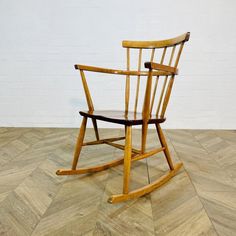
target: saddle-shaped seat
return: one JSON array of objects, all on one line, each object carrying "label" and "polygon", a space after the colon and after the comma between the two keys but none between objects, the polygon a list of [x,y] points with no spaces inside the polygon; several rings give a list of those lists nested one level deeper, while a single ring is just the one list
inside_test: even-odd
[{"label": "saddle-shaped seat", "polygon": [[[143,120],[142,113],[138,112],[134,112],[130,111],[127,113],[123,111],[111,110],[101,110],[95,111],[97,110],[93,111],[79,111],[80,115],[86,117],[94,119],[113,123],[125,125],[129,126],[132,125],[141,125],[143,124]],[[156,114],[151,114],[147,124],[150,124],[161,123],[165,121],[165,118],[161,118],[156,116]]]}]

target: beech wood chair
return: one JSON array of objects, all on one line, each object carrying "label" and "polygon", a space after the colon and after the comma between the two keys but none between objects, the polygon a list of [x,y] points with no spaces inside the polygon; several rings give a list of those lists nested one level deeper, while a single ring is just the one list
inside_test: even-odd
[{"label": "beech wood chair", "polygon": [[[83,117],[75,149],[73,161],[71,169],[65,170],[61,169],[56,172],[57,175],[73,175],[89,173],[101,171],[124,163],[123,186],[123,194],[113,195],[107,201],[111,203],[115,203],[142,196],[152,191],[165,183],[172,178],[181,167],[182,163],[173,164],[165,137],[161,128],[160,124],[166,120],[165,115],[175,77],[178,73],[177,67],[185,42],[189,40],[190,33],[188,32],[175,38],[158,41],[123,41],[122,45],[127,51],[127,70],[116,70],[76,64],[74,69],[78,69],[80,73],[89,111],[80,111],[80,115]],[[94,110],[93,102],[90,93],[86,80],[84,71],[114,74],[126,76],[125,91],[125,107],[124,111],[104,111]],[[157,180],[143,187],[130,192],[129,190],[131,163],[151,156],[163,151],[170,169],[169,172]],[[81,150],[83,146],[92,145],[97,145],[99,144],[107,144],[120,149],[124,150],[124,156],[117,160],[111,161],[107,163],[88,168],[81,168],[77,169],[77,165]],[[97,120],[120,124],[124,125],[125,129],[125,136],[113,138],[100,139],[97,124]],[[146,152],[146,142],[148,127],[149,124],[154,124],[162,147]],[[132,147],[132,126],[142,125],[141,149],[139,150]],[[91,118],[95,132],[96,140],[89,142],[83,142],[85,134],[87,121],[88,118]],[[136,93],[134,107],[132,111],[129,110],[130,98],[130,76],[137,76]],[[140,84],[140,77],[146,77],[146,83],[142,109],[142,112],[138,112],[138,107]],[[131,49],[138,49],[139,53],[138,60],[138,70],[130,70],[130,53]],[[144,63],[146,70],[141,70],[142,58],[143,49],[149,50],[151,55],[150,61]],[[160,77],[164,77],[158,98],[156,112],[152,113],[154,106]],[[160,63],[153,62],[156,51],[161,51]],[[114,142],[125,139],[125,145],[118,144]],[[166,59],[167,51],[169,51],[169,55]],[[163,63],[167,60],[167,64]],[[153,81],[153,76],[156,79]]]}]

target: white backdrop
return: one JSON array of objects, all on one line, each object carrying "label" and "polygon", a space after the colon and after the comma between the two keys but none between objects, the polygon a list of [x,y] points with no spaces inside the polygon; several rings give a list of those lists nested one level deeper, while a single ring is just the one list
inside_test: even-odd
[{"label": "white backdrop", "polygon": [[[122,39],[139,40],[152,40],[173,37],[190,30],[191,37],[185,48],[179,65],[180,69],[180,74],[176,80],[167,114],[168,119],[164,128],[219,129],[236,129],[236,109],[235,105],[236,97],[236,60],[236,0],[175,0],[132,1],[124,0],[95,0],[40,0],[36,1],[24,0],[0,0],[0,126],[78,127],[80,122],[78,111],[87,108],[78,71],[74,71],[73,64],[78,63],[106,67],[125,68],[125,51],[121,46]],[[123,88],[120,84],[121,79],[90,77],[94,75],[90,73],[89,84],[97,97],[98,109],[103,101],[105,108],[123,108],[123,99],[117,100]]]}]

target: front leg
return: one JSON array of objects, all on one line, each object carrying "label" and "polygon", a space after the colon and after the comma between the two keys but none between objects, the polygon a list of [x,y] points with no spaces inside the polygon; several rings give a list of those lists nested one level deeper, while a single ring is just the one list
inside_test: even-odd
[{"label": "front leg", "polygon": [[130,173],[131,164],[132,146],[132,126],[127,126],[126,128],[126,132],[125,137],[126,135],[125,142],[124,159],[124,168],[123,185],[123,193],[126,194],[129,192]]}]

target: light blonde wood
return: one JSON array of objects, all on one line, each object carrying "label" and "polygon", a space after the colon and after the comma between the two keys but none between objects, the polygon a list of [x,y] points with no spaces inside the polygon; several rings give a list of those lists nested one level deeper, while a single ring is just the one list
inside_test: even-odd
[{"label": "light blonde wood", "polygon": [[171,179],[178,171],[182,166],[183,164],[181,163],[179,163],[175,165],[173,170],[170,171],[165,175],[161,177],[157,180],[152,183],[145,186],[139,189],[137,189],[126,194],[122,194],[116,195],[111,196],[108,200],[109,203],[117,203],[140,197],[146,194],[151,192],[159,187],[160,187]]},{"label": "light blonde wood", "polygon": [[163,118],[164,118],[164,115],[169,101],[172,88],[174,81],[174,76],[172,76],[169,81],[165,97],[163,103],[162,109],[160,117]]},{"label": "light blonde wood", "polygon": [[138,155],[133,158],[132,157],[132,161],[135,161],[147,158],[156,154],[164,150],[166,148],[164,147],[156,149],[153,150],[140,155]]},{"label": "light blonde wood", "polygon": [[[135,104],[134,111],[136,114],[137,110],[138,100],[139,95],[140,79],[140,75],[137,76],[137,82],[136,91]],[[139,54],[138,67],[138,71],[139,73],[141,69],[142,53],[142,49],[143,48],[139,49]]]},{"label": "light blonde wood", "polygon": [[[170,97],[171,91],[173,86],[174,80],[174,75],[172,75],[169,82],[167,90],[165,96],[163,103],[162,109],[160,117],[163,118],[165,114]],[[179,62],[180,56],[182,52],[184,44],[185,43],[181,43],[176,59],[175,63],[174,68],[177,68]]]},{"label": "light blonde wood", "polygon": [[155,81],[154,88],[151,101],[150,114],[152,114],[153,107],[154,105],[156,92],[158,84],[159,78],[159,76],[157,76]]},{"label": "light blonde wood", "polygon": [[125,139],[125,136],[121,136],[123,137],[118,137],[112,138],[102,139],[94,141],[87,142],[83,143],[83,146],[91,145],[95,145],[102,144],[106,142],[110,142],[117,141]]},{"label": "light blonde wood", "polygon": [[[151,104],[150,113],[152,113],[154,103],[155,99],[156,92],[158,84],[159,78],[159,76],[156,76],[156,78],[153,92]],[[163,50],[161,59],[160,64],[163,64],[166,53],[166,51],[167,47],[166,46]]]},{"label": "light blonde wood", "polygon": [[161,59],[160,64],[163,64],[164,62],[164,61],[166,54],[167,47],[164,47]]},{"label": "light blonde wood", "polygon": [[[86,65],[82,65],[76,64],[75,67],[80,70],[92,72],[103,73],[112,74],[121,75],[138,76],[148,76],[148,71],[143,71],[121,70],[105,68],[90,66]],[[172,73],[163,71],[158,70],[160,71],[153,71],[153,75],[160,76],[172,75]]]},{"label": "light blonde wood", "polygon": [[[159,123],[166,121],[164,116],[169,100],[175,76],[179,73],[177,67],[184,44],[189,38],[189,32],[175,38],[159,41],[124,41],[122,46],[126,47],[127,59],[127,66],[126,70],[117,70],[76,64],[75,68],[80,70],[81,76],[89,111],[80,111],[81,116],[86,117],[82,123],[76,147],[72,168],[71,170],[58,170],[57,175],[73,175],[101,171],[111,167],[115,166],[124,162],[123,179],[123,194],[111,197],[110,202],[117,202],[130,199],[141,196],[151,191],[160,186],[171,178],[181,166],[182,164],[173,165],[169,150],[163,133]],[[125,96],[125,106],[124,113],[115,111],[101,112],[95,111],[85,76],[84,71],[96,72],[123,75],[126,75]],[[129,192],[130,176],[131,162],[147,158],[162,151],[164,152],[167,162],[171,171],[157,181],[134,191]],[[124,150],[124,158],[93,167],[76,169],[79,156],[82,146],[92,145],[105,144]],[[104,139],[100,139],[97,124],[97,120],[101,120],[125,125],[125,145],[112,142],[124,139],[124,137],[120,137]],[[159,139],[162,146],[146,152],[147,136],[149,123],[154,123],[156,127]],[[132,125],[142,125],[141,151],[132,147]],[[141,119],[135,119],[141,114],[137,112],[140,86],[140,76],[147,76]],[[130,76],[137,76],[136,96],[135,97],[134,112],[129,112],[130,90]],[[86,127],[87,118],[91,118],[93,123],[95,134],[97,140],[83,143],[84,135]],[[137,71],[130,71],[130,48],[139,48],[138,66]],[[159,99],[156,115],[151,115],[154,104],[155,97],[159,79],[160,76],[165,76]],[[145,68],[150,69],[147,71],[141,71],[142,53],[145,48],[152,48],[150,61],[145,63]],[[155,52],[159,48],[163,48],[160,64],[153,61]],[[167,48],[172,48],[168,65],[163,65],[166,54]],[[176,48],[180,43],[180,45],[174,66],[171,66],[173,61]],[[156,76],[154,88],[152,93],[152,76]],[[171,76],[170,80],[167,79]],[[161,113],[159,117],[160,110]]]},{"label": "light blonde wood", "polygon": [[152,62],[147,62],[146,64],[145,62],[145,67],[151,69],[161,70],[164,71],[172,73],[172,75],[177,75],[178,73],[178,69],[174,67],[169,66],[156,63]]},{"label": "light blonde wood", "polygon": [[167,143],[165,139],[165,137],[161,128],[160,124],[156,124],[156,126],[155,124],[156,128],[159,138],[161,144],[164,149],[165,150],[163,150],[167,161],[169,166],[170,170],[173,170],[174,168],[174,167],[170,154]]},{"label": "light blonde wood", "polygon": [[126,194],[129,192],[130,173],[131,164],[131,160],[132,144],[132,126],[127,126],[126,131],[125,149],[124,154],[124,168],[123,185],[123,193]]},{"label": "light blonde wood", "polygon": [[127,65],[126,66],[128,72],[130,69],[130,48],[127,48],[126,51],[127,55],[126,53],[127,59],[126,57],[127,61]]},{"label": "light blonde wood", "polygon": [[59,175],[74,175],[90,173],[102,171],[115,166],[122,164],[124,162],[124,158],[123,157],[116,160],[111,161],[104,164],[91,167],[87,168],[71,169],[65,170],[67,169],[62,169],[57,171],[56,174]]},{"label": "light blonde wood", "polygon": [[78,162],[79,157],[82,147],[85,133],[86,129],[87,119],[85,116],[82,121],[82,122],[79,133],[77,140],[76,146],[75,148],[74,157],[72,165],[72,170],[75,170]]},{"label": "light blonde wood", "polygon": [[[166,76],[164,80],[164,81],[161,92],[159,100],[157,109],[156,114],[158,117],[160,110],[164,94],[165,91],[168,78],[168,76]],[[175,51],[176,46],[175,45],[172,49],[171,55],[168,65],[171,66]]]},{"label": "light blonde wood", "polygon": [[[89,173],[95,172],[102,171],[115,166],[123,163],[125,157],[121,157],[121,158],[99,165],[87,168],[82,168],[74,170],[72,169],[64,170],[62,169],[57,171],[56,174],[59,175],[75,175]],[[144,154],[140,154],[140,151],[135,149],[131,149],[131,152],[133,152],[131,155],[130,161],[132,162],[147,158],[156,154],[164,150],[166,148],[164,147],[156,149],[155,149]],[[118,146],[113,146],[116,147]],[[122,149],[124,149],[123,147]]]},{"label": "light blonde wood", "polygon": [[142,134],[141,146],[141,150],[143,154],[145,151],[146,145],[146,141],[148,125],[148,121],[150,117],[150,102],[152,86],[152,70],[149,70],[149,74],[147,80],[146,86],[145,95],[143,106],[142,116],[143,116]]},{"label": "light blonde wood", "polygon": [[92,119],[92,121],[95,133],[96,139],[99,140],[100,139],[99,136],[98,128],[96,119]]},{"label": "light blonde wood", "polygon": [[[74,170],[74,169],[63,170],[63,169],[57,171],[56,174],[59,175],[75,175],[89,173],[102,171],[120,164],[122,164],[125,158],[126,157],[121,157],[121,158],[99,165],[87,168],[82,168]],[[132,162],[147,158],[156,154],[164,150],[166,148],[162,147],[164,148],[158,148],[144,154],[140,154],[140,151],[135,149],[131,149],[131,152],[133,152],[130,157],[130,162]],[[126,187],[128,184],[127,182]]]},{"label": "light blonde wood", "polygon": [[87,102],[87,103],[89,110],[89,111],[93,111],[94,109],[93,103],[92,100],[88,86],[86,80],[85,75],[83,70],[80,70],[81,78],[82,78],[82,82],[84,89]]},{"label": "light blonde wood", "polygon": [[[125,145],[114,143],[107,141],[103,142],[109,145],[117,148],[123,150],[125,150]],[[141,153],[141,150],[140,150],[133,148],[132,147],[132,151],[131,149],[132,153],[136,153],[137,154]]]},{"label": "light blonde wood", "polygon": [[[154,59],[155,49],[156,48],[153,48],[151,54],[150,63],[152,63]],[[150,114],[152,111],[152,101],[151,103]],[[155,89],[155,88],[154,87],[154,89]]]},{"label": "light blonde wood", "polygon": [[[128,75],[127,74],[126,79],[125,95],[125,112],[128,113],[129,107],[130,90],[130,76]],[[131,70],[130,69],[130,50],[131,49],[127,48],[127,71]]]},{"label": "light blonde wood", "polygon": [[158,117],[159,115],[160,109],[161,107],[164,94],[167,82],[168,77],[166,75],[164,82],[162,86],[160,97],[158,103],[156,114]]},{"label": "light blonde wood", "polygon": [[153,62],[155,53],[155,48],[153,48],[151,54],[150,62]]},{"label": "light blonde wood", "polygon": [[167,39],[168,40],[152,41],[126,41],[128,40],[123,41],[122,45],[123,47],[132,48],[162,48],[171,46],[181,44],[179,43],[185,42],[189,40],[190,34],[188,31],[187,33],[186,33],[175,38]]},{"label": "light blonde wood", "polygon": [[146,149],[146,144],[148,129],[148,123],[145,121],[143,121],[142,129],[141,140],[141,153],[144,154]]},{"label": "light blonde wood", "polygon": [[184,43],[181,43],[178,53],[176,59],[174,67],[177,68],[181,54],[184,46]]}]

